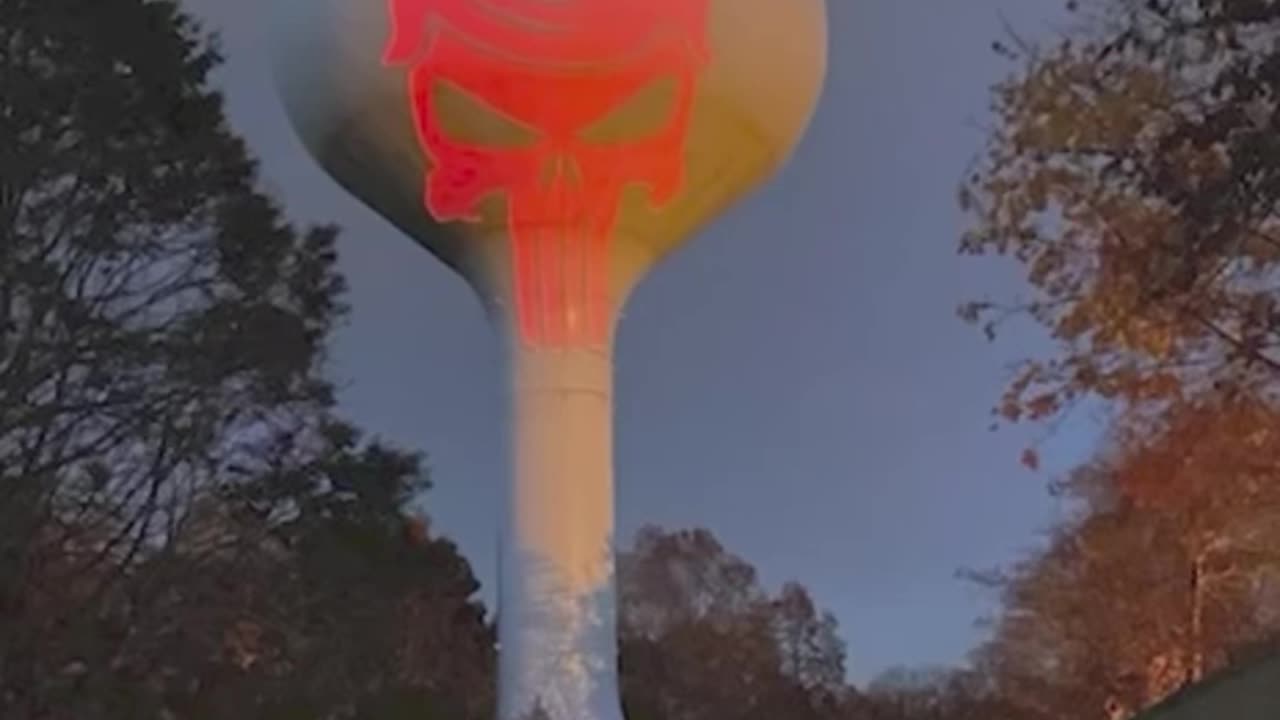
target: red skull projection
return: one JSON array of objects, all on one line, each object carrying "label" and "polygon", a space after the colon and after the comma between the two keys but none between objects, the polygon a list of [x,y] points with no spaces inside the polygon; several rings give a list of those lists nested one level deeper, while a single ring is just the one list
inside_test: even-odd
[{"label": "red skull projection", "polygon": [[[424,199],[427,211],[439,222],[474,219],[482,200],[496,192],[505,196],[518,327],[525,343],[562,347],[605,343],[611,330],[610,245],[625,187],[644,186],[655,208],[675,198],[684,179],[684,151],[698,76],[708,60],[707,27],[710,0],[390,0],[392,33],[383,60],[386,65],[409,65],[408,89],[420,145],[430,161]],[[451,134],[435,91],[442,82],[469,97],[490,113],[530,131],[526,143],[478,142]],[[594,139],[584,131],[626,109],[629,100],[662,81],[674,85],[674,97],[658,122],[621,137]]]}]

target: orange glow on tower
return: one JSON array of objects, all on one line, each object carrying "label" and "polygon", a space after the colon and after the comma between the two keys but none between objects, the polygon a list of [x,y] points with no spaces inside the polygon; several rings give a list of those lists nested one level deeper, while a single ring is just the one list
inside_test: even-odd
[{"label": "orange glow on tower", "polygon": [[[685,147],[698,78],[708,61],[708,0],[390,0],[391,34],[382,59],[385,65],[409,65],[407,90],[419,143],[429,162],[424,191],[424,208],[439,223],[477,218],[481,202],[495,195],[502,196],[510,246],[516,325],[524,343],[560,348],[608,345],[616,300],[610,296],[610,247],[625,188],[644,187],[653,207],[661,207],[678,196],[685,178]],[[670,90],[658,113],[637,112],[632,100],[663,86]],[[500,139],[467,137],[466,124],[479,120],[509,128]],[[463,96],[468,112],[457,118],[439,101],[442,91]]]}]

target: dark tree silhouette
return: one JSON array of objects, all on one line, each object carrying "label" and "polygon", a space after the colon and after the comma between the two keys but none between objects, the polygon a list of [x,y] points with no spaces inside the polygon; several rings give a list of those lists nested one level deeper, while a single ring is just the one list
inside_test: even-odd
[{"label": "dark tree silhouette", "polygon": [[254,185],[254,165],[224,122],[220,98],[205,85],[219,57],[171,2],[7,0],[0,10],[0,78],[0,361],[0,527],[5,527],[7,566],[20,570],[19,547],[38,532],[96,532],[99,557],[127,556],[177,531],[185,501],[200,488],[261,465],[263,447],[301,446],[315,415],[331,404],[331,389],[320,376],[324,339],[339,314],[341,281],[334,271],[333,228],[296,232]]},{"label": "dark tree silhouette", "polygon": [[750,720],[783,717],[799,720],[835,717],[854,697],[844,682],[844,645],[838,640],[834,619],[817,612],[805,589],[791,583],[774,599],[760,587],[754,567],[727,551],[706,529],[670,533],[649,526],[638,533],[635,546],[619,558],[622,676],[624,705],[633,720]]},{"label": "dark tree silhouette", "polygon": [[323,375],[326,339],[343,312],[332,227],[296,229],[257,187],[254,162],[227,124],[208,77],[221,60],[212,41],[169,0],[3,0],[0,4],[0,716],[22,720],[99,720],[166,716],[180,718],[341,718],[421,711],[428,704],[455,717],[483,716],[492,641],[469,569],[453,547],[407,517],[406,502],[426,488],[416,457],[370,442],[334,416],[332,388]]}]

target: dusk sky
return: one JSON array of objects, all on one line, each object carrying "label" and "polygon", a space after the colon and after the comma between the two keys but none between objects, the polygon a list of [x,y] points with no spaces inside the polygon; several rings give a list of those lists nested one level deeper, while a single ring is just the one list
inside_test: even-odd
[{"label": "dusk sky", "polygon": [[[1007,563],[1032,546],[1054,515],[1043,483],[1089,452],[1089,421],[1082,418],[1048,438],[1044,472],[1034,475],[1018,464],[1020,448],[1047,433],[1043,427],[988,430],[989,414],[1012,361],[1036,349],[1037,336],[1026,331],[990,344],[954,316],[957,303],[988,294],[1007,297],[1021,290],[1016,277],[996,261],[959,257],[954,249],[965,222],[954,201],[957,184],[982,145],[991,84],[1013,68],[989,49],[1001,32],[1001,15],[1028,37],[1051,35],[1061,20],[1062,0],[830,0],[831,55],[827,90],[809,135],[786,170],[657,270],[628,305],[618,346],[617,427],[618,521],[623,542],[642,524],[709,528],[733,551],[758,566],[768,587],[798,579],[838,617],[848,644],[850,676],[861,683],[890,667],[958,662],[982,635],[973,625],[992,599],[954,577],[957,569]],[[333,370],[348,417],[388,441],[427,452],[435,487],[423,503],[440,531],[457,540],[489,592],[495,567],[503,410],[496,343],[470,290],[428,254],[344,192],[311,161],[286,124],[267,67],[259,0],[185,0],[221,34],[229,62],[222,74],[233,122],[263,162],[264,184],[299,222],[338,222],[344,229],[341,266],[351,285],[352,319],[336,340]]]}]

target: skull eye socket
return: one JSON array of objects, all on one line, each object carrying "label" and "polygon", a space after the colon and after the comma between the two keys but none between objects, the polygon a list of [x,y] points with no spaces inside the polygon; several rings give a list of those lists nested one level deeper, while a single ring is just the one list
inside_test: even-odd
[{"label": "skull eye socket", "polygon": [[482,99],[448,80],[436,79],[432,85],[432,101],[439,128],[452,141],[471,146],[498,148],[520,148],[535,145],[541,135],[537,130],[501,112]]},{"label": "skull eye socket", "polygon": [[677,84],[675,77],[663,77],[647,84],[601,118],[586,126],[579,134],[582,141],[598,145],[634,141],[660,132],[670,124],[676,103]]}]

